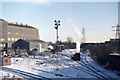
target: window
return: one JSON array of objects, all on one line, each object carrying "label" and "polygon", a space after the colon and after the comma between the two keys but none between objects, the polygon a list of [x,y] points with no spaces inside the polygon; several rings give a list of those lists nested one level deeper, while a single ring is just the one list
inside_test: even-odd
[{"label": "window", "polygon": [[8,34],[11,34],[9,31]]},{"label": "window", "polygon": [[10,41],[10,38],[8,38],[8,41]]},{"label": "window", "polygon": [[2,37],[1,41],[5,41],[4,37],[3,39]]},{"label": "window", "polygon": [[15,38],[15,41],[19,40],[17,39],[19,38]]},{"label": "window", "polygon": [[14,38],[11,38],[12,41],[14,41]]}]

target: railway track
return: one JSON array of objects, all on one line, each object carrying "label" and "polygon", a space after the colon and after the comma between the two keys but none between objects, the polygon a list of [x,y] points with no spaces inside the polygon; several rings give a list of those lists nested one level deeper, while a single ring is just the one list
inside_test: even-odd
[{"label": "railway track", "polygon": [[102,74],[108,78],[112,78],[112,77],[106,74],[98,69],[97,69],[93,66],[86,60],[82,62],[87,66],[88,66],[93,69]]},{"label": "railway track", "polygon": [[[76,66],[80,68],[79,69],[77,68],[79,70],[84,70],[94,73],[94,75],[90,73],[90,76],[91,75],[96,77],[99,78],[112,78],[112,77],[99,70],[95,68],[90,64],[87,62],[89,61],[85,61],[88,63],[87,65],[83,60],[82,62],[78,61],[76,61],[77,63],[86,68],[87,68],[87,70],[82,68],[83,67],[78,66]],[[67,58],[72,59],[70,57],[64,54],[64,55],[62,53],[62,57],[63,56],[69,57]],[[74,66],[76,65],[71,65]],[[88,72],[85,73],[88,73],[89,74]]]},{"label": "railway track", "polygon": [[[81,61],[74,61],[76,62],[81,65],[77,65],[77,66],[73,64],[65,64],[64,62],[64,65],[68,66],[75,69],[83,72],[88,74],[97,78],[112,78],[108,75],[107,75],[101,71],[97,69],[90,64],[89,63],[88,61],[84,61],[80,62]],[[15,73],[19,73],[19,74],[27,76],[31,78],[38,79],[51,80],[48,78],[46,78],[42,76],[33,74],[31,73],[26,72],[18,70],[17,70],[10,68],[2,67],[2,70],[7,70]],[[49,71],[45,71],[40,69],[35,69],[34,67],[34,70],[42,71],[43,72],[53,74],[56,76],[64,77],[71,78],[73,78],[67,75],[57,74]],[[41,65],[46,63],[50,63],[53,64],[58,63],[54,61],[56,60],[49,60],[47,61],[42,61],[44,62],[39,61],[40,63],[39,64]],[[73,61],[70,56],[63,54],[59,54],[63,57],[66,58],[66,56],[68,60],[69,59]],[[60,63],[59,66],[61,66]]]},{"label": "railway track", "polygon": [[53,75],[63,77],[71,78],[73,78],[67,75],[58,74],[53,72],[41,70],[42,69],[38,69],[32,68],[35,70],[47,73],[51,74],[55,74]]},{"label": "railway track", "polygon": [[[66,65],[77,70],[84,72],[97,78],[106,78],[104,76],[100,75],[95,72],[92,72],[94,71],[80,63],[78,63],[76,60],[77,63],[81,65],[85,67],[84,68],[80,66],[70,65],[72,64],[68,64]],[[72,59],[71,58],[71,60],[72,60]]]},{"label": "railway track", "polygon": [[[14,73],[14,74],[19,74],[20,75],[26,76],[27,78],[26,79],[33,79],[33,80],[51,80],[51,79],[42,76],[27,72],[24,71],[21,71],[21,70],[16,70],[17,69],[7,68],[7,67],[1,67],[0,69],[4,70],[4,71],[8,71]],[[29,78],[28,78],[29,77]]]},{"label": "railway track", "polygon": [[[80,68],[82,67],[78,68],[75,65],[71,65],[71,64],[64,64],[65,66],[68,66],[74,69],[82,71],[93,76],[95,76],[95,77],[100,78],[99,76],[96,75],[91,73],[89,69]],[[62,75],[62,74],[56,74],[57,73],[49,72],[49,71],[44,71],[44,70],[37,69],[38,71],[46,72],[46,73],[51,73],[51,74],[54,74],[58,76],[60,76],[62,77],[64,76],[68,78],[74,78],[67,75]],[[51,64],[56,64],[58,62],[53,60],[48,60],[48,61],[41,62],[39,64],[51,63]],[[62,66],[59,64],[59,66]],[[36,70],[36,69],[34,68]],[[59,62],[60,63],[60,62]]]},{"label": "railway track", "polygon": [[[82,67],[69,64],[65,64],[63,65],[68,66],[72,68],[86,73],[93,76],[98,78],[102,78],[102,77],[93,73],[93,71],[91,74],[91,70],[90,70],[87,68],[82,68]],[[42,62],[39,64],[52,63],[56,63],[56,61],[50,60]],[[59,66],[61,66],[60,63]],[[41,70],[37,70],[40,71],[41,71]],[[42,71],[43,71],[44,70],[42,70]],[[53,74],[53,73],[52,72],[52,74]],[[61,75],[61,74],[60,73],[60,75]],[[64,74],[64,76],[65,76],[65,75]],[[68,76],[67,75],[67,77],[68,77]]]},{"label": "railway track", "polygon": [[[95,68],[92,65],[89,64],[88,61],[85,62],[85,61],[81,62],[80,61],[76,61],[77,63],[80,64],[81,66],[76,66],[71,64],[65,64],[66,66],[68,66],[77,70],[79,70],[82,71],[88,74],[98,78],[113,78],[106,74],[105,73]],[[55,63],[55,61],[50,60],[42,62],[40,64],[44,64],[44,63]],[[68,58],[72,60],[70,57],[70,56],[64,54],[61,54],[63,56],[67,57]],[[47,73],[55,74],[55,73],[52,73],[47,71],[44,71],[42,70],[42,71]],[[63,76],[64,75],[58,74],[59,76]],[[41,70],[39,70],[40,72]],[[58,65],[61,66],[61,65]],[[83,66],[83,67],[80,67]],[[83,68],[84,67],[84,68]],[[67,76],[68,77],[68,76]]]}]

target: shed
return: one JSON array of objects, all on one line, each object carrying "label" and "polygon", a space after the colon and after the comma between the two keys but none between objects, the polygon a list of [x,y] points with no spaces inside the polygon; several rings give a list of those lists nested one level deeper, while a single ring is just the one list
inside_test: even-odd
[{"label": "shed", "polygon": [[110,68],[114,70],[119,70],[120,72],[120,54],[111,54],[108,56],[108,60],[109,66],[108,64],[109,68]]},{"label": "shed", "polygon": [[12,49],[26,49],[28,51],[35,50],[33,49],[38,49],[39,43],[41,45],[40,49],[43,51],[49,50],[48,49],[48,43],[44,41],[40,40],[27,40],[19,39],[19,40],[13,43],[12,45]]}]

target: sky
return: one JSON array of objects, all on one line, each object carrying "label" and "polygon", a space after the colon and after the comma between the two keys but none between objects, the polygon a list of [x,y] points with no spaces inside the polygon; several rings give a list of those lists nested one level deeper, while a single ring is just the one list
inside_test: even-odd
[{"label": "sky", "polygon": [[2,2],[2,4],[0,4],[2,8],[0,18],[4,19],[9,22],[16,22],[30,25],[35,27],[39,29],[39,31],[40,39],[46,41],[50,41],[54,42],[56,39],[56,30],[54,29],[55,25],[54,24],[54,20],[60,20],[59,33],[59,40],[64,41],[66,41],[67,36],[68,37],[72,37],[74,41],[78,41],[81,42],[82,36],[82,30],[83,26],[85,28],[85,32],[86,42],[101,42],[111,39],[109,38],[114,38],[115,32],[112,31],[112,26],[118,24],[118,3],[116,2],[39,2],[35,1],[37,2]]}]

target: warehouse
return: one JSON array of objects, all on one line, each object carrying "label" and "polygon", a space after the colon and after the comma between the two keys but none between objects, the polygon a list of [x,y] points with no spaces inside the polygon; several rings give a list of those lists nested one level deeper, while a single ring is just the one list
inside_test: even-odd
[{"label": "warehouse", "polygon": [[[41,40],[22,40],[22,39],[20,39],[12,44],[12,49],[16,50],[15,49],[21,49],[24,50],[24,49],[27,50],[27,53],[28,51],[37,50],[37,51],[39,50],[39,52],[44,52],[44,51],[48,51],[48,43],[44,41]],[[38,49],[39,48],[39,49]]]}]

